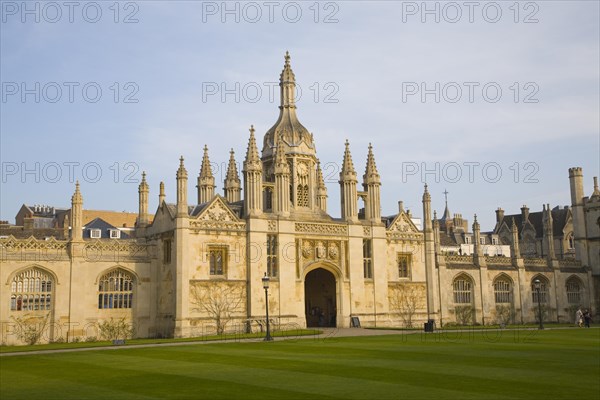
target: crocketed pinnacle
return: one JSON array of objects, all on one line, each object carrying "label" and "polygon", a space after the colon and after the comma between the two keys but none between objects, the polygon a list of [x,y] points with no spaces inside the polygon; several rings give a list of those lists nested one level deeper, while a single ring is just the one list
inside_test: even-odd
[{"label": "crocketed pinnacle", "polygon": [[281,138],[278,142],[277,147],[275,158],[275,173],[280,174],[290,174],[289,166],[287,160],[285,156],[285,149],[283,141]]},{"label": "crocketed pinnacle", "polygon": [[262,170],[262,163],[260,159],[256,143],[255,135],[254,134],[255,130],[252,124],[250,130],[250,136],[246,156],[244,163],[244,170]]},{"label": "crocketed pinnacle", "polygon": [[326,188],[322,171],[320,164],[320,161],[317,161],[317,186],[319,189]]},{"label": "crocketed pinnacle", "polygon": [[142,192],[148,192],[149,190],[149,186],[146,180],[146,174],[144,170],[142,173],[142,179],[139,186],[139,191]]},{"label": "crocketed pinnacle", "polygon": [[200,178],[213,178],[212,170],[209,158],[208,152],[208,148],[205,144],[204,149],[203,157],[202,161],[200,173]]},{"label": "crocketed pinnacle", "polygon": [[371,143],[369,143],[367,161],[365,173],[363,177],[365,184],[374,183],[380,183],[380,176],[377,169]]},{"label": "crocketed pinnacle", "polygon": [[82,204],[83,202],[82,193],[81,195],[80,189],[80,185],[78,179],[76,182],[76,186],[74,194],[72,196],[72,204]]},{"label": "crocketed pinnacle", "polygon": [[235,154],[233,149],[231,149],[230,152],[230,156],[226,177],[226,182],[240,182],[237,166],[235,159]]},{"label": "crocketed pinnacle", "polygon": [[345,145],[345,149],[343,159],[342,169],[340,174],[341,178],[350,175],[355,177],[356,175],[356,171],[355,171],[353,163],[348,140],[346,140]]},{"label": "crocketed pinnacle", "polygon": [[180,165],[177,171],[177,179],[187,178],[187,171],[185,168],[184,163],[184,159],[182,155],[180,158]]}]

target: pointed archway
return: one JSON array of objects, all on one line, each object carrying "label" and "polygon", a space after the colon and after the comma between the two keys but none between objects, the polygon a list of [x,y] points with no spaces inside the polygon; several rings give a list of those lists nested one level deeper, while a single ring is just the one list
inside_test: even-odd
[{"label": "pointed archway", "polygon": [[336,300],[336,280],[334,275],[328,270],[322,268],[318,268],[309,272],[305,278],[305,307],[307,327],[335,327],[337,314]]}]

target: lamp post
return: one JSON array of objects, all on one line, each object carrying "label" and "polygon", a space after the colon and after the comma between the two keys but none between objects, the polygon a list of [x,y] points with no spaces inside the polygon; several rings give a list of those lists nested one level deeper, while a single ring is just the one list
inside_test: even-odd
[{"label": "lamp post", "polygon": [[267,275],[266,271],[265,274],[263,278],[262,277],[263,287],[265,290],[265,296],[266,318],[266,336],[263,341],[272,341],[273,339],[270,333],[269,313],[268,308],[268,291],[269,287],[270,279]]},{"label": "lamp post", "polygon": [[541,301],[541,282],[539,279],[535,279],[534,282],[534,287],[537,293],[538,307],[539,328],[539,330],[543,330],[544,329],[543,324],[542,314]]}]

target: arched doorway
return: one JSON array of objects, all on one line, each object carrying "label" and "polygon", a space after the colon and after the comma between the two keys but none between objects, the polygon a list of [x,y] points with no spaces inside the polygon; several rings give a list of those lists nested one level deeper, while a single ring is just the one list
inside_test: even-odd
[{"label": "arched doorway", "polygon": [[305,278],[305,307],[307,327],[335,327],[336,323],[337,309],[336,304],[336,281],[334,275],[330,272],[322,268],[318,268],[308,273]]}]

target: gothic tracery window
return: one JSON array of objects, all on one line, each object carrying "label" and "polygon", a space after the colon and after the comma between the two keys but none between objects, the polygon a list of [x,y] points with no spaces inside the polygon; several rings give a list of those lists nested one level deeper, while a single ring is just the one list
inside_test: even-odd
[{"label": "gothic tracery window", "polygon": [[51,276],[43,271],[36,268],[31,268],[16,275],[11,282],[11,311],[33,311],[50,310],[52,305],[52,292],[54,284]]},{"label": "gothic tracery window", "polygon": [[579,278],[572,277],[567,280],[566,285],[567,299],[569,304],[577,305],[581,304],[582,296],[581,284]]},{"label": "gothic tracery window", "polygon": [[495,300],[496,304],[511,303],[512,297],[512,286],[510,281],[506,278],[498,278],[494,283],[494,290]]},{"label": "gothic tracery window", "polygon": [[472,282],[467,276],[461,275],[454,280],[453,285],[453,293],[454,303],[459,304],[472,304]]},{"label": "gothic tracery window", "polygon": [[98,309],[128,309],[132,308],[133,298],[133,287],[134,277],[129,273],[120,269],[116,269],[105,274],[99,279],[98,296]]}]

